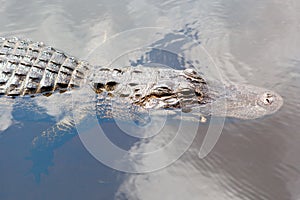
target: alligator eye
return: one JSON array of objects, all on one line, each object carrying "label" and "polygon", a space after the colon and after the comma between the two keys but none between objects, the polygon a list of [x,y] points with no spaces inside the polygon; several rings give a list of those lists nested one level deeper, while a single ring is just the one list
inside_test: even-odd
[{"label": "alligator eye", "polygon": [[266,105],[271,105],[273,103],[274,99],[272,94],[268,93],[266,93],[265,95],[264,93],[263,103]]}]

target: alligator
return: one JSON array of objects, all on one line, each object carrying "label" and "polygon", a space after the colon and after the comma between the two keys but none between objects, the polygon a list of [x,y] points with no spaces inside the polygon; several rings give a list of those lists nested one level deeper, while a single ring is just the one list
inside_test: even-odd
[{"label": "alligator", "polygon": [[180,70],[158,67],[144,67],[140,66],[134,67],[113,68],[103,67],[92,67],[88,62],[80,60],[41,42],[36,42],[26,39],[14,38],[0,38],[0,95],[14,98],[28,96],[32,97],[39,96],[49,96],[54,93],[63,93],[86,84],[90,85],[98,96],[98,99],[105,99],[102,103],[108,103],[112,101],[119,101],[146,109],[179,109],[184,112],[188,112],[192,110],[196,107],[200,107],[206,115],[211,114],[206,107],[211,108],[212,103],[225,98],[227,108],[222,110],[215,103],[214,115],[231,117],[242,119],[253,119],[274,113],[282,106],[283,101],[280,95],[270,90],[249,85],[234,84],[226,85],[209,85],[201,75],[195,70],[191,68]]},{"label": "alligator", "polygon": [[[201,121],[202,117],[210,116],[227,117],[242,119],[254,119],[273,114],[280,109],[283,103],[282,97],[274,91],[250,85],[217,82],[215,83],[206,81],[199,72],[193,68],[188,68],[181,70],[157,66],[100,67],[91,65],[87,62],[73,57],[62,51],[40,42],[14,37],[10,38],[0,38],[0,101],[14,101],[15,99],[32,97],[37,98],[48,98],[55,95],[63,95],[67,93],[74,93],[81,89],[85,90],[91,89],[96,100],[93,105],[92,110],[96,110],[99,118],[141,121],[145,119],[138,113],[146,114],[150,111],[176,111],[193,114],[195,120]],[[42,135],[36,137],[33,141],[33,148],[36,152],[45,149],[45,146],[56,146],[63,137],[67,137],[76,124],[72,115],[68,115],[52,127],[44,131]],[[84,113],[82,118],[89,113]]]}]

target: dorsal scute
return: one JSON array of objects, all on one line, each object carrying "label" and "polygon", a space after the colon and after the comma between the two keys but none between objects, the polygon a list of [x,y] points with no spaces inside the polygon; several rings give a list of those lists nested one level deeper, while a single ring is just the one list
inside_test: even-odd
[{"label": "dorsal scute", "polygon": [[85,77],[86,72],[88,71],[90,67],[88,63],[77,59],[61,51],[40,42],[34,42],[30,40],[24,40],[16,38],[0,38],[0,95],[13,96],[23,96],[27,95],[34,96],[42,93],[51,94],[56,91],[62,92],[81,85]]}]

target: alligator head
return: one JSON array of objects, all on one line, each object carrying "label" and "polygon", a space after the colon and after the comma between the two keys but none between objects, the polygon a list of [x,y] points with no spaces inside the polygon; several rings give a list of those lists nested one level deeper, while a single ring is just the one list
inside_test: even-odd
[{"label": "alligator head", "polygon": [[225,86],[223,92],[224,90],[223,96],[219,96],[216,100],[212,105],[212,112],[214,115],[231,117],[241,119],[254,119],[273,114],[281,108],[283,104],[283,99],[280,95],[273,91],[267,89],[254,86],[250,85],[246,85],[240,84],[242,85],[235,85]]}]

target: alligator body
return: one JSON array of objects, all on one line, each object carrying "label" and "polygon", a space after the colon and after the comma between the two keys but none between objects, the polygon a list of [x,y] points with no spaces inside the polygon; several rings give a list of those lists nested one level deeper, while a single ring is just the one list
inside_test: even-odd
[{"label": "alligator body", "polygon": [[79,87],[85,83],[90,85],[103,103],[100,107],[105,107],[104,102],[119,101],[146,109],[180,109],[185,112],[189,112],[195,107],[201,107],[205,115],[211,114],[207,108],[211,109],[212,102],[222,99],[227,101],[227,109],[219,108],[218,104],[214,105],[216,115],[247,119],[256,118],[273,113],[281,107],[283,101],[280,95],[272,91],[248,85],[210,85],[193,69],[178,70],[166,68],[150,67],[100,68],[94,68],[87,63],[77,59],[63,52],[39,42],[35,42],[28,40],[21,40],[17,38],[0,38],[0,95],[7,96],[36,96],[42,94],[47,96],[57,91],[61,93],[70,90],[75,87]]}]

